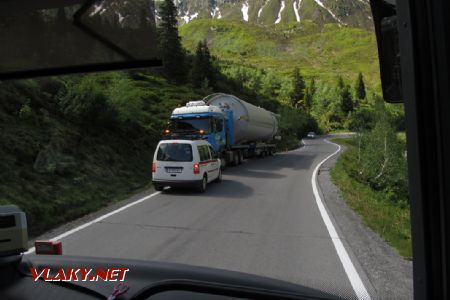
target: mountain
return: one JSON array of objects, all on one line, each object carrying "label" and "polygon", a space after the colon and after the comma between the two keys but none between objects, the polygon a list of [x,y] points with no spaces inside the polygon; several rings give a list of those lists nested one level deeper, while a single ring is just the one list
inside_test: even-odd
[{"label": "mountain", "polygon": [[367,84],[375,88],[379,87],[379,69],[375,33],[360,28],[348,27],[331,24],[320,26],[313,22],[306,20],[299,23],[281,24],[277,26],[266,26],[238,21],[232,21],[212,19],[198,19],[180,27],[180,33],[184,47],[193,53],[199,41],[206,40],[213,55],[226,64],[231,65],[254,67],[263,70],[272,70],[282,77],[289,77],[294,66],[299,66],[304,76],[318,78],[332,82],[340,75],[352,82],[358,72],[362,72]]},{"label": "mountain", "polygon": [[[282,24],[293,22],[299,23],[304,20],[310,20],[319,25],[333,23],[343,26],[355,27],[372,30],[373,26],[369,0],[173,0],[177,7],[180,25],[186,24],[195,19],[220,19],[246,22],[265,25]],[[149,0],[120,1],[116,0],[106,0],[93,5],[88,13],[91,17],[100,15],[109,19],[113,19],[123,25],[136,26],[143,17],[141,9],[148,6]],[[158,8],[164,0],[155,0],[150,9],[152,14],[155,13],[156,20],[160,19]],[[148,15],[147,18],[153,18],[153,15]]]},{"label": "mountain", "polygon": [[[299,22],[303,20],[311,20],[317,24],[321,25],[329,23],[335,23],[341,26],[357,27],[371,30],[373,26],[369,0],[174,0],[179,12],[180,25],[188,23],[195,19],[222,19],[269,25],[274,24],[294,22]],[[156,0],[156,7],[163,1],[161,0]],[[158,12],[156,8],[156,15],[158,19]]]}]

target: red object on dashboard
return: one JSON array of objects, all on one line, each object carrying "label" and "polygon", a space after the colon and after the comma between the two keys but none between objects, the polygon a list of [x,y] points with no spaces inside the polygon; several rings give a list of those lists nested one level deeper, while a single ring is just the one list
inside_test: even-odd
[{"label": "red object on dashboard", "polygon": [[62,255],[62,242],[60,241],[52,241],[40,240],[36,240],[35,243],[35,252],[37,255],[41,254],[46,255]]}]

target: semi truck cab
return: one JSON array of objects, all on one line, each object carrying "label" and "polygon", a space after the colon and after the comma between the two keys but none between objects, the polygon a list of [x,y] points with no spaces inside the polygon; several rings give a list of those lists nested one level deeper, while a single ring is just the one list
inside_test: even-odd
[{"label": "semi truck cab", "polygon": [[229,131],[233,127],[225,123],[233,120],[233,111],[224,111],[220,108],[216,106],[209,106],[203,101],[192,101],[187,103],[184,107],[175,108],[172,114],[167,128],[165,132],[166,137],[175,138],[194,138],[206,140],[211,144],[215,151],[220,152],[229,144],[233,144],[231,140],[233,133]]}]

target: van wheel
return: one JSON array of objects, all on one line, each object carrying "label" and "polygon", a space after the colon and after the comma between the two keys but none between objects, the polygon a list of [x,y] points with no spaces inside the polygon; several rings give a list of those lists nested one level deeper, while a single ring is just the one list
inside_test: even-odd
[{"label": "van wheel", "polygon": [[222,181],[222,173],[220,169],[219,170],[218,177],[213,181],[216,183],[218,183]]},{"label": "van wheel", "polygon": [[156,191],[162,191],[163,190],[163,186],[157,186],[159,185],[155,186],[154,187]]},{"label": "van wheel", "polygon": [[207,183],[207,177],[206,173],[203,177],[202,181],[198,188],[199,192],[201,192],[202,193],[206,191]]}]

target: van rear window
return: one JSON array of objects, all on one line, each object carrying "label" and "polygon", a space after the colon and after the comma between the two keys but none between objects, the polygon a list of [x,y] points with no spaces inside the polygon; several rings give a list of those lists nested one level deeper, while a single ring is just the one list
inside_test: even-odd
[{"label": "van rear window", "polygon": [[157,161],[172,161],[189,162],[193,160],[192,152],[192,148],[190,144],[176,143],[164,143],[159,146],[157,153]]}]

